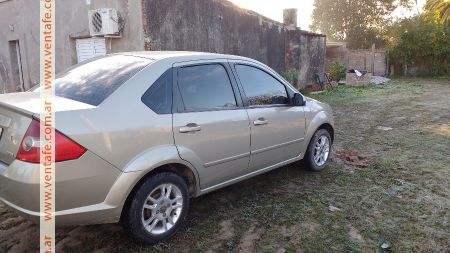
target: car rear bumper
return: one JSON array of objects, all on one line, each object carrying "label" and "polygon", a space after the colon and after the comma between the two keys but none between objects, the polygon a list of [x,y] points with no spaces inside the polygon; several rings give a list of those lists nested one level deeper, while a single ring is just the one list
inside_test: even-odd
[{"label": "car rear bumper", "polygon": [[[56,226],[95,224],[117,222],[120,218],[123,205],[130,191],[139,178],[141,173],[124,173],[92,153],[87,152],[79,159],[56,164],[55,189]],[[39,222],[40,212],[40,199],[39,164],[32,164],[16,160],[9,165],[0,163],[0,200],[23,216],[35,222]]]},{"label": "car rear bumper", "polygon": [[[83,225],[95,224],[112,223],[120,221],[121,207],[116,207],[105,205],[107,204],[100,204],[61,211],[57,211],[55,214],[55,222],[56,226]],[[21,216],[39,225],[40,217],[40,213],[35,211],[28,210],[14,204],[0,197],[0,200],[5,204],[13,211],[17,213]]]}]

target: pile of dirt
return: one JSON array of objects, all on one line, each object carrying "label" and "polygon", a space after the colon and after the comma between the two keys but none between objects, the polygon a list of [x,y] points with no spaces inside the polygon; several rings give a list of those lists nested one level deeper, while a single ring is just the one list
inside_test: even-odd
[{"label": "pile of dirt", "polygon": [[347,150],[343,151],[337,152],[336,157],[342,159],[345,164],[357,167],[364,168],[365,168],[373,164],[373,160],[368,158],[368,156],[360,154],[356,151],[350,150]]}]

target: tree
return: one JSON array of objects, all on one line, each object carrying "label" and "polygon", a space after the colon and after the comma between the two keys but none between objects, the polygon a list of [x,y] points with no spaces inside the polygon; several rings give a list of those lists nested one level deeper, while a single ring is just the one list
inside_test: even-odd
[{"label": "tree", "polygon": [[312,13],[313,22],[311,28],[316,31],[324,33],[333,40],[340,41],[346,41],[349,48],[369,48],[374,43],[379,47],[384,46],[386,41],[383,35],[385,30],[387,17],[400,5],[406,6],[410,6],[410,0],[315,0],[313,14]]},{"label": "tree", "polygon": [[425,6],[425,10],[429,12],[431,12],[438,15],[441,21],[446,24],[450,24],[450,1],[448,0],[428,0]]},{"label": "tree", "polygon": [[394,64],[402,65],[406,73],[409,67],[414,67],[416,75],[444,75],[449,74],[450,66],[450,30],[449,26],[442,23],[439,16],[429,12],[424,12],[423,14],[408,18],[403,19],[393,24],[389,32],[390,61]]}]

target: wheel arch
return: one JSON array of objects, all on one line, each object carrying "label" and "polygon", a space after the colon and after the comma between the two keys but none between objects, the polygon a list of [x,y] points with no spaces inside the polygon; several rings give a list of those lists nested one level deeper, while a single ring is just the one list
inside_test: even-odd
[{"label": "wheel arch", "polygon": [[138,182],[134,182],[133,188],[142,180],[149,175],[152,175],[158,172],[163,172],[163,171],[176,173],[184,178],[188,184],[193,185],[192,189],[189,189],[193,196],[196,196],[199,191],[199,176],[195,167],[190,163],[180,158],[177,147],[174,145],[161,145],[146,150],[134,158],[124,167],[123,172],[126,173],[140,173]]},{"label": "wheel arch", "polygon": [[127,198],[138,188],[139,188],[141,184],[154,175],[164,172],[168,172],[173,173],[179,176],[184,179],[188,187],[190,197],[195,197],[198,193],[198,183],[197,178],[195,174],[192,169],[185,164],[181,163],[175,163],[171,163],[163,164],[148,171],[140,177],[140,178],[134,185]]},{"label": "wheel arch", "polygon": [[335,136],[334,136],[335,134],[333,126],[329,123],[324,123],[318,127],[316,131],[323,129],[327,130],[329,133],[331,137],[331,141],[333,144],[334,140]]},{"label": "wheel arch", "polygon": [[327,113],[324,111],[320,111],[310,120],[308,125],[307,126],[305,137],[305,143],[306,143],[304,152],[305,151],[306,153],[307,146],[309,144],[315,132],[321,129],[325,129],[329,132],[332,139],[332,142],[334,142],[335,136],[335,131],[332,116]]},{"label": "wheel arch", "polygon": [[167,172],[173,173],[179,176],[184,179],[188,187],[189,197],[194,197],[198,196],[199,192],[197,176],[196,177],[195,173],[190,167],[183,163],[177,162],[173,162],[161,165],[145,172],[132,187],[126,197],[121,213],[121,218],[124,211],[132,200],[135,193],[143,183],[151,177],[155,175],[160,173]]},{"label": "wheel arch", "polygon": [[180,158],[176,145],[160,145],[148,149],[139,154],[135,157],[122,169],[123,173],[116,181],[113,187],[110,191],[105,201],[109,205],[118,207],[121,215],[132,197],[145,180],[154,175],[163,172],[170,172],[178,175],[183,178],[188,186],[189,196],[194,197],[198,196],[200,192],[199,184],[200,185],[198,172],[194,166],[188,162]]}]

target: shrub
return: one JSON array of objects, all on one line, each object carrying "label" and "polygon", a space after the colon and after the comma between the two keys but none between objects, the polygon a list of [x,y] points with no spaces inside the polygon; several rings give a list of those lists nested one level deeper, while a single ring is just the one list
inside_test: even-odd
[{"label": "shrub", "polygon": [[390,32],[390,63],[403,66],[404,70],[408,69],[408,74],[419,75],[448,75],[450,67],[450,27],[442,22],[435,13],[425,12],[424,14],[402,19],[392,25]]},{"label": "shrub", "polygon": [[295,86],[296,86],[297,80],[298,82],[298,77],[300,73],[299,71],[295,69],[291,69],[291,70],[286,71],[282,73],[283,78],[290,83]]},{"label": "shrub", "polygon": [[334,60],[333,65],[330,71],[329,78],[333,81],[334,81],[338,82],[346,77],[346,68],[344,65],[337,61],[335,61]]}]

